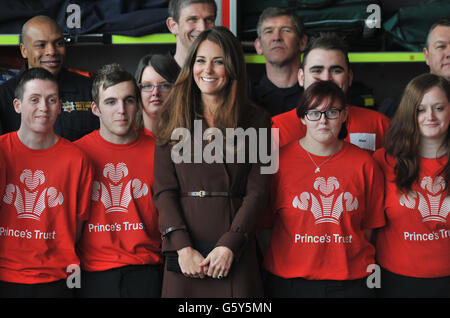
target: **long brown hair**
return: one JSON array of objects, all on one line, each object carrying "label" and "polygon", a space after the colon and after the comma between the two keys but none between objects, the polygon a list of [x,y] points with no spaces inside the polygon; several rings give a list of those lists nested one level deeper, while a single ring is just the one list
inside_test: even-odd
[{"label": "long brown hair", "polygon": [[[433,87],[439,87],[445,94],[449,102],[450,100],[450,84],[445,78],[432,74],[427,73],[418,76],[411,80],[406,87],[399,106],[392,121],[386,137],[385,145],[386,153],[392,156],[395,161],[394,169],[396,177],[395,182],[399,190],[407,192],[411,190],[413,183],[417,181],[419,177],[420,168],[419,147],[421,141],[417,118],[417,110],[425,94]],[[444,174],[447,186],[450,179],[450,163],[448,160],[446,165],[440,173]],[[450,158],[450,135],[447,131],[447,136],[441,147],[447,149],[447,158]]]},{"label": "long brown hair", "polygon": [[228,76],[228,83],[223,90],[223,102],[214,114],[214,126],[225,132],[225,128],[234,128],[245,125],[242,120],[248,112],[249,107],[251,103],[247,95],[247,82],[246,69],[243,51],[239,41],[227,28],[219,26],[203,31],[191,46],[180,74],[163,106],[160,111],[158,123],[156,131],[156,142],[160,145],[165,144],[171,141],[171,136],[174,129],[183,127],[192,132],[194,119],[202,117],[203,112],[201,98],[201,93],[194,80],[193,73],[193,68],[199,45],[206,40],[216,43],[223,50],[225,69]]}]

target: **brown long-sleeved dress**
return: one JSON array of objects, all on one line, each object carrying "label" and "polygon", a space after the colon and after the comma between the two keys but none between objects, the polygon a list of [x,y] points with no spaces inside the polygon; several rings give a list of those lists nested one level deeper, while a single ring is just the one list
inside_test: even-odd
[{"label": "brown long-sleeved dress", "polygon": [[[271,175],[261,173],[261,163],[250,163],[246,154],[246,163],[174,163],[171,158],[171,145],[156,146],[154,167],[155,183],[154,201],[159,213],[159,227],[162,234],[170,228],[176,229],[163,237],[162,251],[167,255],[187,246],[196,248],[197,242],[211,243],[215,246],[226,246],[234,252],[234,262],[227,278],[220,280],[207,277],[203,279],[186,277],[180,273],[164,269],[162,297],[259,297],[264,294],[256,254],[256,243],[254,232],[266,206]],[[270,116],[255,108],[247,126],[268,128],[270,138]],[[201,191],[199,190],[232,193],[230,197],[202,197],[181,196],[185,192]],[[202,120],[203,132],[207,127],[206,121]],[[247,142],[245,149],[248,155],[249,146]],[[203,148],[209,143],[206,139],[203,143]],[[194,149],[193,140],[190,149]],[[184,225],[187,230],[180,230]]]}]

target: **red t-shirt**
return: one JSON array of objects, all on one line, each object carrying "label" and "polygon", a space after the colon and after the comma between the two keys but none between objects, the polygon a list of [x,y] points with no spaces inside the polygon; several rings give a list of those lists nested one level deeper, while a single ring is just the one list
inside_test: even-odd
[{"label": "red t-shirt", "polygon": [[1,195],[4,194],[4,190],[6,181],[6,166],[5,161],[3,155],[4,150],[1,147],[0,150],[0,193]]},{"label": "red t-shirt", "polygon": [[435,159],[420,158],[420,164],[419,181],[413,184],[411,192],[407,194],[400,192],[394,182],[395,178],[394,169],[395,162],[392,156],[388,156],[389,164],[385,159],[385,149],[380,149],[374,153],[374,157],[382,169],[385,175],[385,212],[388,225],[377,232],[377,259],[380,265],[390,271],[405,276],[427,278],[450,276],[450,197],[446,195],[449,191],[444,178],[440,172],[447,162],[447,158]]},{"label": "red t-shirt", "polygon": [[85,154],[67,140],[60,138],[55,145],[47,149],[41,150],[34,150],[27,147],[19,140],[16,131],[0,137],[0,147],[4,152],[7,168],[6,188],[1,200],[0,211],[0,280],[9,282],[30,284],[56,281],[67,277],[67,266],[71,264],[79,265],[79,259],[75,252],[76,234],[77,221],[83,221],[89,217],[90,205],[90,197],[93,178],[93,167]]},{"label": "red t-shirt", "polygon": [[85,225],[78,249],[81,261],[82,268],[89,271],[101,271],[126,265],[147,264],[157,264],[162,262],[160,247],[161,241],[158,225],[158,216],[152,200],[154,179],[153,174],[154,140],[141,131],[135,141],[127,144],[112,144],[101,137],[97,130],[75,142],[80,148],[84,150],[94,164],[95,168],[95,179],[93,187],[91,216]]},{"label": "red t-shirt", "polygon": [[144,133],[146,135],[154,138],[154,133],[151,131],[145,128],[142,128],[142,130]]},{"label": "red t-shirt", "polygon": [[383,177],[382,172],[368,153],[349,143],[344,143],[342,149],[321,166],[328,157],[322,157],[309,154],[320,167],[320,172],[314,173],[316,168],[306,152],[296,140],[280,150],[280,168],[272,180],[271,216],[268,221],[273,225],[271,241],[264,258],[263,266],[272,273],[283,278],[291,278],[300,277],[313,280],[346,280],[362,278],[368,275],[367,266],[374,263],[375,247],[366,240],[363,230],[377,228],[384,225],[383,205]]},{"label": "red t-shirt", "polygon": [[[347,125],[348,135],[344,140],[353,144],[363,149],[373,151],[384,146],[384,139],[390,124],[390,119],[384,115],[376,111],[360,107],[347,105],[348,113]],[[279,128],[279,146],[282,147],[293,141],[304,137],[306,133],[306,128],[297,116],[296,109],[290,111],[276,116],[272,118],[273,122],[272,128]]]}]

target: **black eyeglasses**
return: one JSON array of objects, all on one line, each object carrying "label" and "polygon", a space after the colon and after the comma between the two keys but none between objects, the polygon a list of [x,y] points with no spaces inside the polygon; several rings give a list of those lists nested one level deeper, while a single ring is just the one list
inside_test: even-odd
[{"label": "black eyeglasses", "polygon": [[172,84],[168,83],[163,83],[158,85],[148,84],[140,84],[138,85],[141,90],[141,91],[148,92],[152,92],[156,87],[161,91],[170,91],[171,87],[172,89]]},{"label": "black eyeglasses", "polygon": [[317,121],[321,119],[323,113],[327,119],[336,119],[340,116],[340,112],[344,109],[332,108],[325,111],[311,110],[307,111],[305,115],[306,115],[307,119],[311,121]]}]

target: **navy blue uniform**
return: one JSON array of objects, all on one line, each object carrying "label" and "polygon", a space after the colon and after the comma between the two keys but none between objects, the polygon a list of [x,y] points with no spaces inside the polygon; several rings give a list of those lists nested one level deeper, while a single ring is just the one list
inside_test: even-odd
[{"label": "navy blue uniform", "polygon": [[258,83],[252,85],[252,99],[256,104],[264,109],[271,114],[272,117],[279,114],[287,112],[297,107],[299,99],[304,89],[297,83],[293,86],[288,88],[280,88],[276,86],[264,75]]}]

